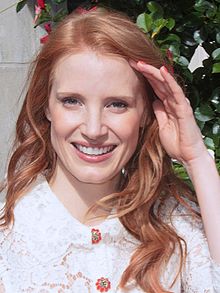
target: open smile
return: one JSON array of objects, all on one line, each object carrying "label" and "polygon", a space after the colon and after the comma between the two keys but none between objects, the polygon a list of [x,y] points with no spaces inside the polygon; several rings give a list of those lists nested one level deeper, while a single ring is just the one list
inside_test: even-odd
[{"label": "open smile", "polygon": [[116,145],[105,146],[101,147],[95,147],[87,146],[75,143],[71,144],[80,152],[86,155],[93,156],[101,156],[111,152],[116,148]]}]

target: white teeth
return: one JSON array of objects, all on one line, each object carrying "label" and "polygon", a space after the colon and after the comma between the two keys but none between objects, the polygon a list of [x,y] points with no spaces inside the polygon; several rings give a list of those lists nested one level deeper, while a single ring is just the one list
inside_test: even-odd
[{"label": "white teeth", "polygon": [[95,148],[90,147],[86,147],[78,144],[75,144],[76,148],[81,152],[89,155],[101,155],[106,153],[112,150],[113,148],[113,146],[104,147],[100,148],[95,147]]}]

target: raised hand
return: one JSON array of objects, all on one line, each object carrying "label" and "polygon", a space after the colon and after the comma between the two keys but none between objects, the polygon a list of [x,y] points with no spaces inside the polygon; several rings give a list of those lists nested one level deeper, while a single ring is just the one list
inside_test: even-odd
[{"label": "raised hand", "polygon": [[188,100],[185,96],[181,88],[164,66],[158,69],[141,61],[137,62],[133,61],[129,61],[131,66],[143,74],[151,85],[158,98],[153,105],[154,110],[159,126],[159,133],[162,145],[168,154],[172,157],[185,164],[187,164],[197,159],[201,159],[204,154],[207,155],[207,151],[202,139],[201,133],[194,118],[192,109]]},{"label": "raised hand", "polygon": [[174,79],[167,71],[165,67],[158,69],[150,65],[141,62],[129,61],[130,65],[144,75],[151,85],[159,99],[154,102],[153,108],[159,125],[159,135],[164,148],[171,157],[176,159],[184,164],[193,184],[198,200],[205,229],[211,255],[220,265],[220,234],[217,228],[220,224],[220,179],[214,161],[208,153],[202,139],[201,133],[194,118],[192,109],[181,88]]}]

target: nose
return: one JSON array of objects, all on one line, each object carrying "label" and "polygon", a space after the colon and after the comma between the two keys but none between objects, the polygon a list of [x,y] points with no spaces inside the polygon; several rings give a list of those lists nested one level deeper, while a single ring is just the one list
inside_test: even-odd
[{"label": "nose", "polygon": [[105,137],[107,134],[107,125],[105,125],[104,120],[103,113],[99,110],[95,109],[86,112],[84,122],[81,129],[83,136],[86,136],[87,139],[92,140],[98,140],[101,138]]}]

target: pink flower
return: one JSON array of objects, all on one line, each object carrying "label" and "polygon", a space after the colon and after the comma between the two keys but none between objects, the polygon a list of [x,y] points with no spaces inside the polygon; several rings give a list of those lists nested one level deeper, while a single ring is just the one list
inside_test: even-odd
[{"label": "pink flower", "polygon": [[47,42],[49,35],[52,30],[51,25],[50,23],[46,23],[45,25],[44,23],[44,29],[46,30],[47,34],[40,38],[40,42],[41,44],[45,44]]},{"label": "pink flower", "polygon": [[48,34],[52,31],[51,26],[51,24],[50,23],[46,23],[45,25],[44,23],[44,28]]},{"label": "pink flower", "polygon": [[45,9],[45,0],[37,0],[37,2],[38,6],[42,9]]},{"label": "pink flower", "polygon": [[40,42],[41,44],[45,44],[47,42],[49,35],[47,34],[48,35],[44,35],[44,36],[40,38]]},{"label": "pink flower", "polygon": [[41,7],[36,5],[35,6],[35,15],[34,22],[35,24],[40,16],[41,12]]}]

